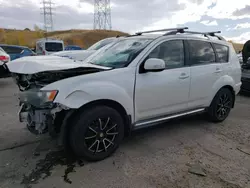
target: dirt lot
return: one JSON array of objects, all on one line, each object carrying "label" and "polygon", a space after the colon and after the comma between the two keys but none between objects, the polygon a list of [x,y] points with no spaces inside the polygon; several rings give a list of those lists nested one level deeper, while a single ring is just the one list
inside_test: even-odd
[{"label": "dirt lot", "polygon": [[67,160],[64,153],[57,148],[55,142],[49,139],[47,136],[39,137],[34,136],[26,130],[25,125],[18,122],[17,113],[18,111],[17,100],[15,95],[18,91],[11,79],[0,79],[0,122],[1,126],[0,137],[0,188],[31,188],[97,188],[101,187],[148,188],[172,188],[177,187],[190,188],[234,188],[239,187],[250,188],[250,97],[244,96],[238,96],[236,106],[226,121],[219,124],[215,124],[207,122],[202,115],[175,120],[159,126],[136,132],[130,137],[124,140],[123,144],[113,156],[103,161],[95,163],[90,163],[83,161],[76,161],[72,159]]}]

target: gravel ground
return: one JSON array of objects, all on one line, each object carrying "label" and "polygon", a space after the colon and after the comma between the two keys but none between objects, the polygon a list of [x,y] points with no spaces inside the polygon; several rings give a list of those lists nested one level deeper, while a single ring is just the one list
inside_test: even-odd
[{"label": "gravel ground", "polygon": [[236,104],[228,119],[224,122],[219,124],[208,123],[202,115],[194,116],[171,121],[163,125],[138,131],[134,133],[128,138],[126,138],[121,146],[115,154],[104,161],[93,163],[71,159],[66,159],[65,154],[56,147],[55,141],[51,140],[47,136],[37,137],[33,135],[26,130],[25,125],[18,122],[17,113],[18,112],[17,99],[15,95],[18,91],[12,80],[8,79],[0,79],[0,120],[1,124],[0,139],[0,187],[3,188],[65,188],[97,188],[102,187],[113,188],[137,188],[141,187],[146,188],[236,188],[250,188],[250,97],[244,96],[238,96]]}]

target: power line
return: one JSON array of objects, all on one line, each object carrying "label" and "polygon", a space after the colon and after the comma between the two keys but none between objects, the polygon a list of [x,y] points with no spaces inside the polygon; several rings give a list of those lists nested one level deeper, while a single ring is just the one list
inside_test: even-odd
[{"label": "power line", "polygon": [[46,32],[53,31],[54,27],[53,22],[53,7],[51,7],[55,4],[52,1],[54,0],[42,0],[41,5],[42,3],[42,9],[41,7],[42,12],[41,12],[44,17],[44,29]]},{"label": "power line", "polygon": [[112,30],[111,17],[111,11],[110,0],[94,0],[94,29]]}]

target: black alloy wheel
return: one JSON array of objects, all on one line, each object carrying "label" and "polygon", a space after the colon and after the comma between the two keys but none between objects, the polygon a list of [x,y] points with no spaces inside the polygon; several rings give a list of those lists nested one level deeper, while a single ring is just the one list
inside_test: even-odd
[{"label": "black alloy wheel", "polygon": [[219,97],[219,101],[217,105],[217,109],[216,112],[219,119],[224,119],[226,115],[227,117],[232,107],[232,102],[231,98],[226,94],[228,93],[225,93],[223,94]]},{"label": "black alloy wheel", "polygon": [[73,151],[77,156],[85,159],[91,161],[97,161],[102,160],[111,155],[117,149],[121,142],[124,136],[124,124],[123,119],[119,113],[115,109],[105,106],[97,106],[81,111],[75,118],[74,124],[70,132],[69,139],[71,147]]},{"label": "black alloy wheel", "polygon": [[117,124],[113,122],[111,118],[109,117],[105,117],[107,118],[99,118],[95,120],[88,126],[88,130],[86,132],[84,136],[85,142],[85,144],[90,152],[94,153],[98,153],[107,152],[110,147],[114,145],[114,142],[116,137],[119,133],[117,129]]},{"label": "black alloy wheel", "polygon": [[233,98],[233,94],[230,90],[226,88],[222,88],[216,95],[213,100],[208,110],[208,114],[211,120],[215,122],[221,122],[225,120],[228,116],[233,106],[233,102],[234,102]]}]

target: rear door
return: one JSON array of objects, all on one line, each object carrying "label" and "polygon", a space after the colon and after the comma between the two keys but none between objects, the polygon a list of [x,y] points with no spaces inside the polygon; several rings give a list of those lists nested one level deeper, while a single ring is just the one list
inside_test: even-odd
[{"label": "rear door", "polygon": [[222,72],[223,75],[227,75],[229,74],[230,76],[232,69],[232,67],[229,62],[229,47],[225,45],[213,43],[213,46],[217,55],[217,62],[221,64]]},{"label": "rear door", "polygon": [[20,55],[25,56],[32,56],[35,54],[32,52],[33,51],[28,48],[24,48],[23,51],[24,52]]},{"label": "rear door", "polygon": [[191,68],[191,80],[189,100],[188,106],[190,109],[202,107],[206,107],[210,102],[210,97],[213,90],[213,87],[217,80],[222,76],[223,72],[222,68],[220,63],[216,62],[216,55],[213,47],[211,43],[206,41],[196,40],[187,40],[187,44],[189,52],[189,64]]}]

